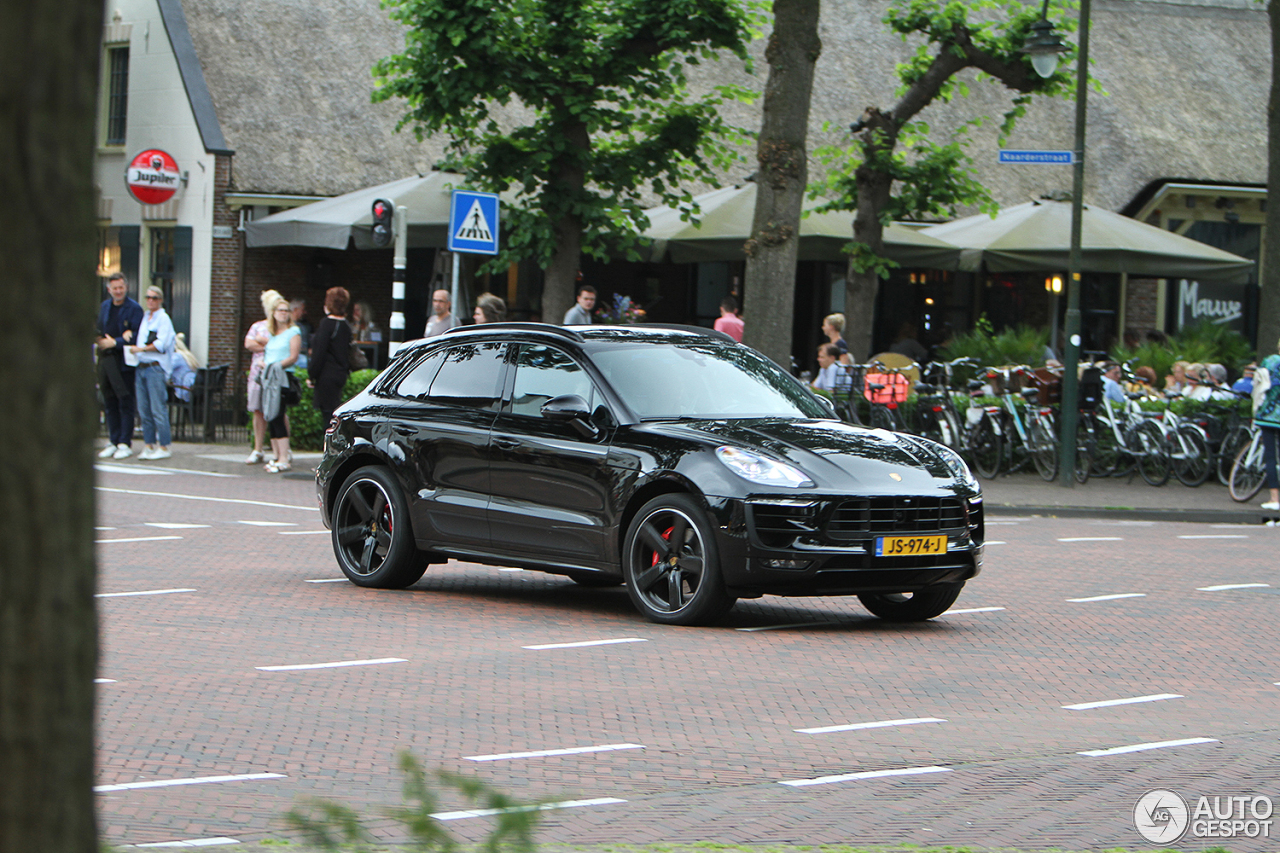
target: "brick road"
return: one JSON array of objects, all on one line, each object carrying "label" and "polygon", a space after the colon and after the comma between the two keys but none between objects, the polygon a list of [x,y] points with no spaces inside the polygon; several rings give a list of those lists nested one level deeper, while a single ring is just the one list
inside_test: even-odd
[{"label": "brick road", "polygon": [[[622,589],[589,590],[552,576],[456,563],[434,568],[407,592],[364,591],[347,583],[307,583],[339,576],[307,482],[214,463],[203,473],[135,473],[145,462],[100,469],[100,593],[195,590],[101,599],[104,683],[99,687],[100,786],[270,773],[281,777],[102,792],[99,815],[106,840],[117,845],[221,837],[249,840],[288,835],[279,816],[303,796],[333,797],[371,813],[400,797],[395,755],[408,748],[425,764],[478,776],[517,797],[555,801],[610,798],[626,801],[545,812],[538,838],[548,844],[683,842],[905,843],[1046,848],[1152,847],[1132,827],[1136,799],[1151,788],[1171,788],[1186,797],[1262,794],[1280,800],[1278,608],[1280,528],[993,517],[985,573],[967,587],[954,609],[1006,608],[950,615],[920,626],[892,626],[871,618],[853,598],[742,601],[719,626],[698,629],[655,626],[637,616]],[[644,748],[476,762],[470,756],[623,744]],[[946,771],[799,786],[778,783],[863,772],[929,767]],[[299,671],[261,671],[257,667],[386,658],[404,662]],[[1095,758],[1081,751],[1198,738],[1212,741]],[[794,730],[928,717],[941,721],[808,734]],[[1065,705],[1159,694],[1182,697],[1079,711]],[[531,651],[524,646],[607,639],[644,641]],[[460,839],[481,837],[485,819],[450,821]],[[1280,844],[1239,838],[1220,843],[1236,851],[1275,850]],[[1200,592],[1197,588],[1240,582],[1271,586]],[[1084,603],[1067,599],[1138,593],[1142,596]],[[1199,849],[1218,843],[1186,837],[1176,848]],[[446,790],[442,810],[467,806]]]}]

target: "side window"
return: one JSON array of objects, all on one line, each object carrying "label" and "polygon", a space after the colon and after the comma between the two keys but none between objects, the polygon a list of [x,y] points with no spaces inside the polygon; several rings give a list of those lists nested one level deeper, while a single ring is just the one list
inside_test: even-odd
[{"label": "side window", "polygon": [[571,394],[578,395],[586,401],[589,407],[593,405],[593,385],[589,377],[571,357],[559,350],[544,345],[521,345],[516,362],[516,372],[511,407],[512,414],[539,417],[542,405],[554,397]]},{"label": "side window", "polygon": [[401,379],[394,391],[398,396],[425,400],[429,394],[431,385],[445,360],[446,351],[442,350],[425,357]]},{"label": "side window", "polygon": [[446,405],[480,408],[492,407],[496,402],[500,392],[498,383],[504,366],[503,357],[508,345],[497,341],[451,347],[445,352],[443,361],[433,381],[428,395],[431,402]]}]

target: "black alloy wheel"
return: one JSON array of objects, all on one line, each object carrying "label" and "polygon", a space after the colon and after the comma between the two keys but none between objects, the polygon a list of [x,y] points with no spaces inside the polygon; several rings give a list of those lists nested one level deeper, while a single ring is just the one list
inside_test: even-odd
[{"label": "black alloy wheel", "polygon": [[657,497],[641,507],[630,524],[623,550],[623,571],[629,595],[637,609],[650,620],[661,624],[690,625],[706,624],[719,618],[732,607],[736,599],[725,592],[713,532],[702,508],[687,494],[670,494]]},{"label": "black alloy wheel", "polygon": [[359,586],[388,589],[401,589],[410,586],[423,576],[428,557],[417,549],[409,522],[407,504],[397,484],[384,468],[369,465],[352,473],[344,483],[335,502],[331,523],[333,548],[341,569],[348,579]]},{"label": "black alloy wheel", "polygon": [[954,603],[964,586],[964,582],[933,585],[912,593],[885,593],[863,594],[857,596],[864,607],[876,616],[887,621],[902,622],[924,621],[941,615]]}]

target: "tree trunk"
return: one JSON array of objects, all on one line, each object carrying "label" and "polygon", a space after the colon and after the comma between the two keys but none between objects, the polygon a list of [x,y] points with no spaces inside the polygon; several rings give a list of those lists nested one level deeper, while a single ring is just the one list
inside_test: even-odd
[{"label": "tree trunk", "polygon": [[568,125],[565,137],[567,151],[561,154],[555,171],[554,186],[562,209],[560,215],[552,217],[556,248],[545,272],[541,303],[542,321],[558,325],[575,300],[577,277],[580,270],[583,222],[573,211],[575,201],[585,193],[585,171],[579,156],[587,154],[592,144],[585,124]]},{"label": "tree trunk", "polygon": [[822,47],[818,36],[819,0],[774,0],[774,28],[765,54],[771,68],[764,93],[762,126],[758,142],[757,197],[750,240],[743,246],[747,257],[744,290],[744,340],[784,368],[789,368],[792,351],[796,271],[800,217],[807,180],[806,141],[814,68]]},{"label": "tree trunk", "polygon": [[1268,159],[1267,206],[1262,268],[1259,272],[1260,291],[1257,344],[1257,353],[1260,358],[1275,352],[1280,334],[1280,0],[1273,0],[1268,4],[1271,30],[1272,54],[1272,73],[1268,115]]},{"label": "tree trunk", "polygon": [[6,334],[6,365],[0,373],[0,398],[6,407],[3,431],[4,462],[0,467],[0,850],[48,853],[94,853],[97,849],[94,812],[93,699],[97,649],[94,586],[92,445],[98,421],[89,351],[96,323],[95,224],[93,177],[95,96],[103,17],[103,5],[95,0],[27,0],[10,6],[0,59],[0,237],[6,268],[0,288],[5,304],[22,308]]},{"label": "tree trunk", "polygon": [[[858,201],[853,226],[853,239],[866,245],[874,255],[883,255],[883,226],[879,217],[890,203],[892,180],[887,173],[873,169],[868,164],[882,153],[890,153],[896,143],[899,127],[891,117],[874,110],[868,111],[864,161],[855,174]],[[872,354],[873,326],[880,282],[879,274],[873,269],[860,273],[851,257],[846,276],[845,309],[846,323],[844,336],[853,362],[865,362]]]}]

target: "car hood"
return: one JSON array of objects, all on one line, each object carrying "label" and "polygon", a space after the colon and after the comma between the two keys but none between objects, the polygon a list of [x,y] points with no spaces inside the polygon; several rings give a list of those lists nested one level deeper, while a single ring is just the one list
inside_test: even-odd
[{"label": "car hood", "polygon": [[869,492],[901,493],[904,489],[917,492],[954,491],[960,484],[927,440],[886,431],[855,426],[838,421],[762,418],[735,420],[686,420],[678,422],[648,423],[646,427],[672,436],[713,444],[726,444],[767,451],[788,461],[812,477],[820,488],[857,489]]}]

